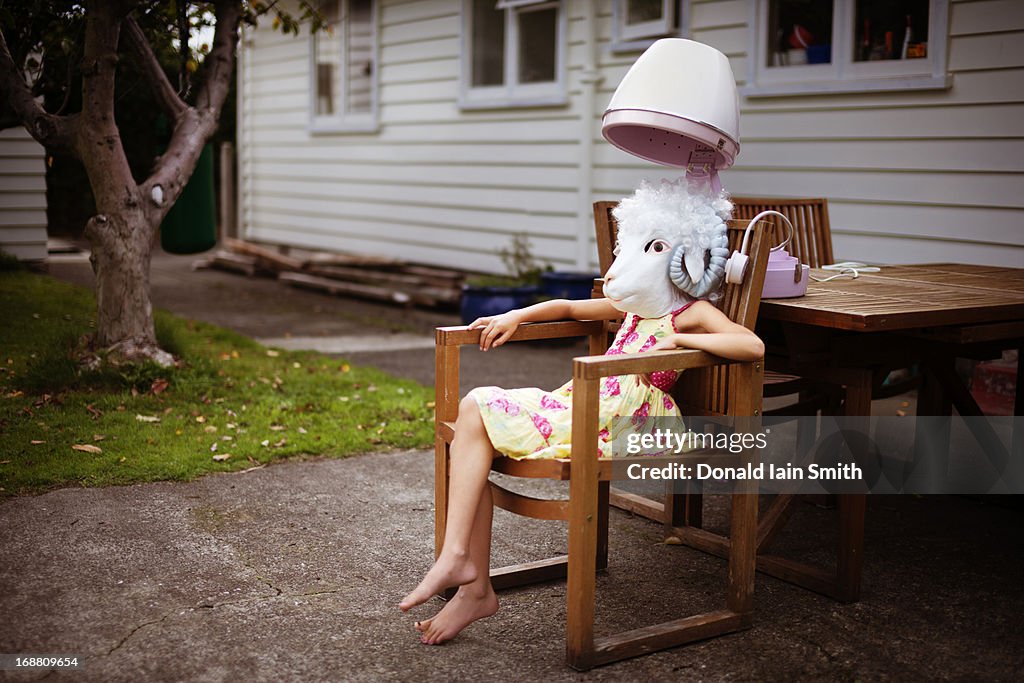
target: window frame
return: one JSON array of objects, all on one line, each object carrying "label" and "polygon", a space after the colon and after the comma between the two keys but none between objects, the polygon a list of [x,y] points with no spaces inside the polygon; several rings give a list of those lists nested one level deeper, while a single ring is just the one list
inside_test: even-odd
[{"label": "window frame", "polygon": [[[663,32],[650,32],[642,35],[638,27],[627,27],[624,22],[626,11],[624,3],[629,0],[612,0],[612,31],[611,42],[608,49],[613,53],[637,52],[645,50],[653,44],[658,39],[668,37],[687,37],[689,33],[689,14],[686,10],[690,0],[663,0],[663,7],[668,10],[674,11],[675,17],[669,17],[666,13],[666,25]],[[649,22],[648,26],[653,29],[653,24],[661,22]]]},{"label": "window frame", "polygon": [[[540,0],[515,4],[503,10],[505,14],[505,52],[503,57],[504,83],[498,86],[472,86],[473,42],[472,20],[473,0],[462,0],[462,29],[460,53],[461,70],[458,106],[463,110],[547,106],[559,106],[568,104],[566,67],[567,55],[567,12],[565,0]],[[555,81],[539,83],[518,83],[519,55],[519,15],[551,8],[556,9]]]},{"label": "window frame", "polygon": [[949,22],[949,0],[929,0],[928,56],[922,59],[867,62],[854,61],[853,52],[856,41],[854,0],[833,0],[832,51],[830,63],[773,67],[764,64],[768,37],[768,0],[749,0],[748,71],[747,83],[738,90],[745,97],[773,97],[777,96],[912,90],[949,88],[953,80],[947,71],[947,50]]},{"label": "window frame", "polygon": [[310,60],[309,119],[307,129],[312,134],[337,133],[371,133],[379,131],[379,118],[380,26],[379,22],[380,0],[370,0],[371,54],[373,69],[370,85],[370,112],[349,112],[345,110],[345,90],[348,84],[342,79],[342,92],[340,98],[341,111],[330,115],[317,114],[318,87],[317,40],[338,40],[343,62],[340,67],[343,73],[348,73],[347,54],[347,20],[350,13],[350,0],[338,0],[340,19],[334,26],[337,32],[332,36],[323,30],[311,36],[310,45]]}]

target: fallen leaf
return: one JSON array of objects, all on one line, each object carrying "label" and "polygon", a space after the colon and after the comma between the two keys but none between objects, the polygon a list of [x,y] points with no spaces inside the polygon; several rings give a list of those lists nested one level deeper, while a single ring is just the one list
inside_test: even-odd
[{"label": "fallen leaf", "polygon": [[206,433],[214,433],[217,431],[217,427],[213,425],[207,425],[204,429],[205,434]]},{"label": "fallen leaf", "polygon": [[119,458],[119,463],[123,463],[126,461],[126,457],[122,456],[123,457]]},{"label": "fallen leaf", "polygon": [[206,422],[206,418],[204,416],[200,415],[194,418],[197,423],[204,423]]},{"label": "fallen leaf", "polygon": [[897,416],[902,417],[906,416],[906,412],[902,410],[896,410],[895,412]]},{"label": "fallen leaf", "polygon": [[89,413],[93,415],[94,419],[101,417],[103,413],[99,410],[95,408],[92,404],[87,404],[86,409]]},{"label": "fallen leaf", "polygon": [[286,438],[282,438],[281,440],[273,444],[273,448],[278,448],[282,447],[287,444],[287,440]]},{"label": "fallen leaf", "polygon": [[684,545],[681,539],[675,536],[669,536],[662,542],[666,545]]},{"label": "fallen leaf", "polygon": [[96,442],[103,440],[107,437],[106,436],[101,434],[94,434],[93,437],[93,441]]},{"label": "fallen leaf", "polygon": [[294,369],[298,369],[301,368],[301,364],[298,362],[293,362],[293,367]]},{"label": "fallen leaf", "polygon": [[0,464],[8,464],[12,461],[8,460],[2,460],[1,462],[0,460]]},{"label": "fallen leaf", "polygon": [[158,423],[162,420],[156,416],[150,416],[139,414],[136,415],[136,420],[141,422],[148,423]]},{"label": "fallen leaf", "polygon": [[150,391],[153,395],[158,395],[163,392],[168,388],[169,382],[165,379],[159,378],[154,380],[151,386]]},{"label": "fallen leaf", "polygon": [[227,453],[219,454],[212,456],[213,461],[222,462],[228,460],[233,454]]},{"label": "fallen leaf", "polygon": [[33,445],[37,445],[44,444],[47,442],[44,440],[32,440],[29,442]]},{"label": "fallen leaf", "polygon": [[278,357],[280,354],[277,350],[268,349],[265,354],[269,357]]},{"label": "fallen leaf", "polygon": [[282,431],[286,429],[286,426],[277,424],[274,424],[270,425],[270,430],[275,431]]},{"label": "fallen leaf", "polygon": [[351,369],[350,365],[346,363],[345,363],[340,366],[340,371],[344,373],[348,373]]},{"label": "fallen leaf", "polygon": [[300,434],[304,434],[308,433],[306,429],[300,426],[298,429],[298,431]]},{"label": "fallen leaf", "polygon": [[260,442],[262,447],[263,446],[265,447],[269,446],[269,440],[264,440]]},{"label": "fallen leaf", "polygon": [[219,443],[215,442],[210,446],[210,451],[215,453],[218,449],[218,444]]},{"label": "fallen leaf", "polygon": [[96,446],[88,444],[76,444],[72,446],[73,451],[74,450],[96,454],[100,454],[103,452],[102,449]]}]

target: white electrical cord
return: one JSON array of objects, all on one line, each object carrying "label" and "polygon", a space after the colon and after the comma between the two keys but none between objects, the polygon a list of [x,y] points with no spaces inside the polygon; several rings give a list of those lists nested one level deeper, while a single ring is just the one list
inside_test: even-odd
[{"label": "white electrical cord", "polygon": [[875,266],[870,266],[866,264],[858,262],[847,261],[839,263],[822,266],[821,270],[840,271],[837,273],[826,278],[811,277],[815,282],[824,283],[838,278],[850,276],[853,279],[858,278],[861,273],[875,273],[880,272],[880,268]]}]

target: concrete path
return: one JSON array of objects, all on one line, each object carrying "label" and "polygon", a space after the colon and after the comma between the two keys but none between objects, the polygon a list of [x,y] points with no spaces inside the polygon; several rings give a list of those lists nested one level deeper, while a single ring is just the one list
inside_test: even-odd
[{"label": "concrete path", "polygon": [[[564,583],[555,583],[506,592],[499,615],[473,626],[445,648],[419,646],[411,622],[437,610],[436,602],[404,616],[395,605],[428,568],[432,554],[432,456],[416,451],[284,463],[246,473],[211,475],[194,482],[63,490],[5,501],[0,508],[0,653],[83,655],[84,669],[52,676],[84,681],[391,680],[1020,680],[1024,673],[1024,528],[1020,506],[1014,499],[881,497],[870,500],[863,600],[846,606],[759,574],[754,629],[577,675],[563,665]],[[378,338],[391,333],[428,337],[434,324],[454,324],[453,316],[352,302],[222,273],[191,273],[187,259],[159,256],[153,266],[154,304],[260,337]],[[687,548],[662,545],[657,525],[613,510],[611,524],[611,567],[599,578],[598,632],[631,628],[719,606],[726,563]],[[466,350],[466,384],[554,385],[566,378],[567,358],[582,352],[577,346],[535,346],[485,355]],[[495,563],[531,560],[565,552],[564,525],[513,518],[498,511],[495,535]],[[781,554],[827,562],[836,512],[802,505],[778,546]],[[350,350],[353,362],[370,362],[428,383],[432,380],[432,350],[414,346],[383,353]],[[91,279],[81,266],[60,264],[54,275],[86,283]],[[724,524],[723,501],[712,499],[708,519],[711,526]],[[0,672],[2,680],[35,680],[47,672]]]}]

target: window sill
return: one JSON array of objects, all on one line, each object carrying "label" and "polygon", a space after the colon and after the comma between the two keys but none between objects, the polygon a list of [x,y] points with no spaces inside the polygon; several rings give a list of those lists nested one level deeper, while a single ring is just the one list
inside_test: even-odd
[{"label": "window sill", "polygon": [[563,107],[569,105],[569,98],[565,93],[556,95],[525,97],[495,97],[479,98],[463,95],[458,99],[458,105],[461,110],[468,111],[496,109],[551,107]]},{"label": "window sill", "polygon": [[370,133],[378,133],[380,128],[378,121],[343,122],[335,121],[312,121],[307,125],[307,130],[310,134],[315,135],[349,134]]},{"label": "window sill", "polygon": [[928,75],[866,78],[862,79],[832,80],[769,83],[748,85],[739,88],[739,94],[747,98],[861,93],[890,91],[927,90],[942,90],[952,87],[952,76],[948,74],[938,76]]}]

